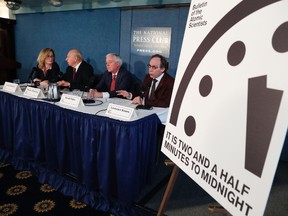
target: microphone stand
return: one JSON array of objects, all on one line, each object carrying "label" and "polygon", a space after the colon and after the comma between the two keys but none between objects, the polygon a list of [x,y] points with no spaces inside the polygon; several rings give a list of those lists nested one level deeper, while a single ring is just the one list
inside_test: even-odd
[{"label": "microphone stand", "polygon": [[153,80],[151,80],[144,88],[142,92],[141,90],[142,104],[143,105],[145,105],[145,98],[146,100],[145,92],[148,91],[148,95],[149,97],[149,93],[151,85]]},{"label": "microphone stand", "polygon": [[[95,100],[88,97],[89,93],[89,89],[92,88],[96,80],[95,76],[92,76],[89,81],[88,85],[86,86],[85,87],[85,88],[87,92],[87,96],[84,100],[83,98],[83,103],[86,104],[94,103],[95,101]],[[83,92],[84,94],[84,91]]]},{"label": "microphone stand", "polygon": [[30,86],[34,86],[31,84],[33,84],[32,77],[37,69],[36,67],[33,67],[31,72],[30,73],[28,77],[28,82]]}]

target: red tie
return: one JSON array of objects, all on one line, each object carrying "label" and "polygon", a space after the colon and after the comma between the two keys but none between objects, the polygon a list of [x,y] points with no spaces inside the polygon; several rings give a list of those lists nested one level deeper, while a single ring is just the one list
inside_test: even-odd
[{"label": "red tie", "polygon": [[110,91],[114,91],[115,89],[116,80],[116,76],[114,73],[112,76],[111,86],[110,87]]},{"label": "red tie", "polygon": [[76,72],[76,68],[73,68],[73,81],[75,78]]}]

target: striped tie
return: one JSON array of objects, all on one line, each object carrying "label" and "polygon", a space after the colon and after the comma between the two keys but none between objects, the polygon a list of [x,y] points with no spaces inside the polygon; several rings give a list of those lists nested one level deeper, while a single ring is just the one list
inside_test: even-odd
[{"label": "striped tie", "polygon": [[154,100],[155,98],[155,86],[157,81],[158,80],[154,79],[152,81],[152,86],[149,98],[150,100]]}]

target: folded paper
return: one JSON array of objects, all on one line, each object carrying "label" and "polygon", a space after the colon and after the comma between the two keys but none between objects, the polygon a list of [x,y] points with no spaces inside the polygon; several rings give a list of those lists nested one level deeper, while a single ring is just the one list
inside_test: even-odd
[{"label": "folded paper", "polygon": [[59,103],[63,105],[74,107],[84,106],[84,104],[81,97],[76,95],[66,94],[62,94],[61,99]]},{"label": "folded paper", "polygon": [[7,82],[5,82],[3,88],[4,91],[13,92],[13,93],[18,92],[22,92],[21,88],[20,88],[19,84],[15,83]]},{"label": "folded paper", "polygon": [[106,113],[106,115],[113,117],[121,118],[126,120],[130,120],[134,112],[134,109],[129,107],[123,106],[117,104],[109,103]]},{"label": "folded paper", "polygon": [[45,97],[41,89],[28,86],[27,85],[26,91],[25,89],[24,95],[31,98],[45,98]]}]

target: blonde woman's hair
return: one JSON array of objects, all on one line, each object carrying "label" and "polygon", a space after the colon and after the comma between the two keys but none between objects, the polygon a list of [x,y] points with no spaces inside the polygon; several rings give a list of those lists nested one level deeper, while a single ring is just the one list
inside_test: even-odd
[{"label": "blonde woman's hair", "polygon": [[50,54],[48,53],[52,52],[54,57],[54,62],[55,60],[55,53],[53,49],[49,48],[45,48],[41,50],[38,56],[37,60],[38,64],[38,68],[41,69],[43,69],[45,66],[45,58]]}]

